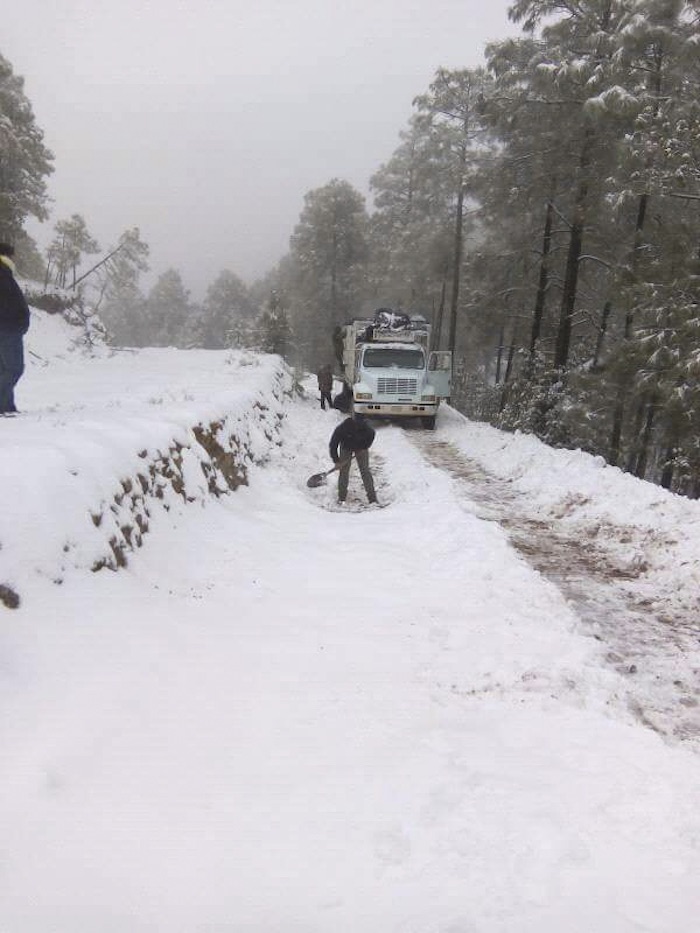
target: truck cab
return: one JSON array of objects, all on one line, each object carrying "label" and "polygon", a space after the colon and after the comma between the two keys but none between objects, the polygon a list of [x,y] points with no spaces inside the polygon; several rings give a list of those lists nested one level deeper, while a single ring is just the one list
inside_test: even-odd
[{"label": "truck cab", "polygon": [[345,327],[345,373],[353,388],[354,410],[369,417],[400,418],[420,418],[426,427],[434,428],[440,401],[450,397],[452,354],[448,351],[429,351],[430,325],[421,319],[403,327],[396,328],[378,327],[375,322],[357,321]]}]

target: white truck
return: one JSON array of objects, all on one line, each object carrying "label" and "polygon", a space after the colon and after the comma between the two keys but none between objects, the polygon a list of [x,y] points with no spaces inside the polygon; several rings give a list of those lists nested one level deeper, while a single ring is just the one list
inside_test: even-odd
[{"label": "white truck", "polygon": [[343,340],[343,365],[345,382],[352,387],[354,410],[369,417],[398,418],[420,418],[425,427],[434,428],[440,401],[451,397],[452,351],[430,351],[430,325],[424,318],[380,309],[371,320],[356,320],[342,328]]}]

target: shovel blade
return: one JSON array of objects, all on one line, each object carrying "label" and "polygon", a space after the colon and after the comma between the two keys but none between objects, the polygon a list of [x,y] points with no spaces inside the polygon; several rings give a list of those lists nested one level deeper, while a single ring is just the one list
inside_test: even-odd
[{"label": "shovel blade", "polygon": [[312,488],[316,488],[322,485],[326,482],[327,477],[327,473],[319,473],[311,476],[307,481],[307,487]]}]

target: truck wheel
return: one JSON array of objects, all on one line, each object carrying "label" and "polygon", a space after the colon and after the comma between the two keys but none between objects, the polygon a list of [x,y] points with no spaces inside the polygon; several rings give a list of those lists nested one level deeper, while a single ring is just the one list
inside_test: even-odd
[{"label": "truck wheel", "polygon": [[428,416],[421,419],[424,427],[429,430],[434,430],[436,422],[436,416],[435,415],[431,416]]}]

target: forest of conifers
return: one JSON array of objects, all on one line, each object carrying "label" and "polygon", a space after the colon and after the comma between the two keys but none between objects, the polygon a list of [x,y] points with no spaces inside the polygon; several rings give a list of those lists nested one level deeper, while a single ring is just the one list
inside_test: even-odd
[{"label": "forest of conifers", "polygon": [[0,57],[0,239],[12,238],[23,266],[45,287],[69,289],[87,317],[96,311],[114,343],[219,347],[249,345],[283,353],[293,365],[311,369],[332,358],[330,338],[334,325],[382,306],[423,314],[433,321],[436,344],[455,349],[455,404],[466,414],[504,428],[534,433],[549,444],[585,449],[634,474],[690,497],[700,493],[700,0],[520,0],[511,7],[510,18],[522,27],[520,36],[489,44],[480,69],[439,70],[427,91],[413,102],[413,113],[394,151],[369,180],[369,199],[338,177],[307,194],[285,258],[250,288],[232,270],[223,270],[199,306],[191,302],[177,270],[166,271],[147,296],[139,289],[139,274],[147,268],[148,249],[135,229],[126,232],[102,257],[79,214],[56,224],[56,238],[43,258],[23,230],[27,217],[47,218],[45,181],[52,162],[11,65]]}]

